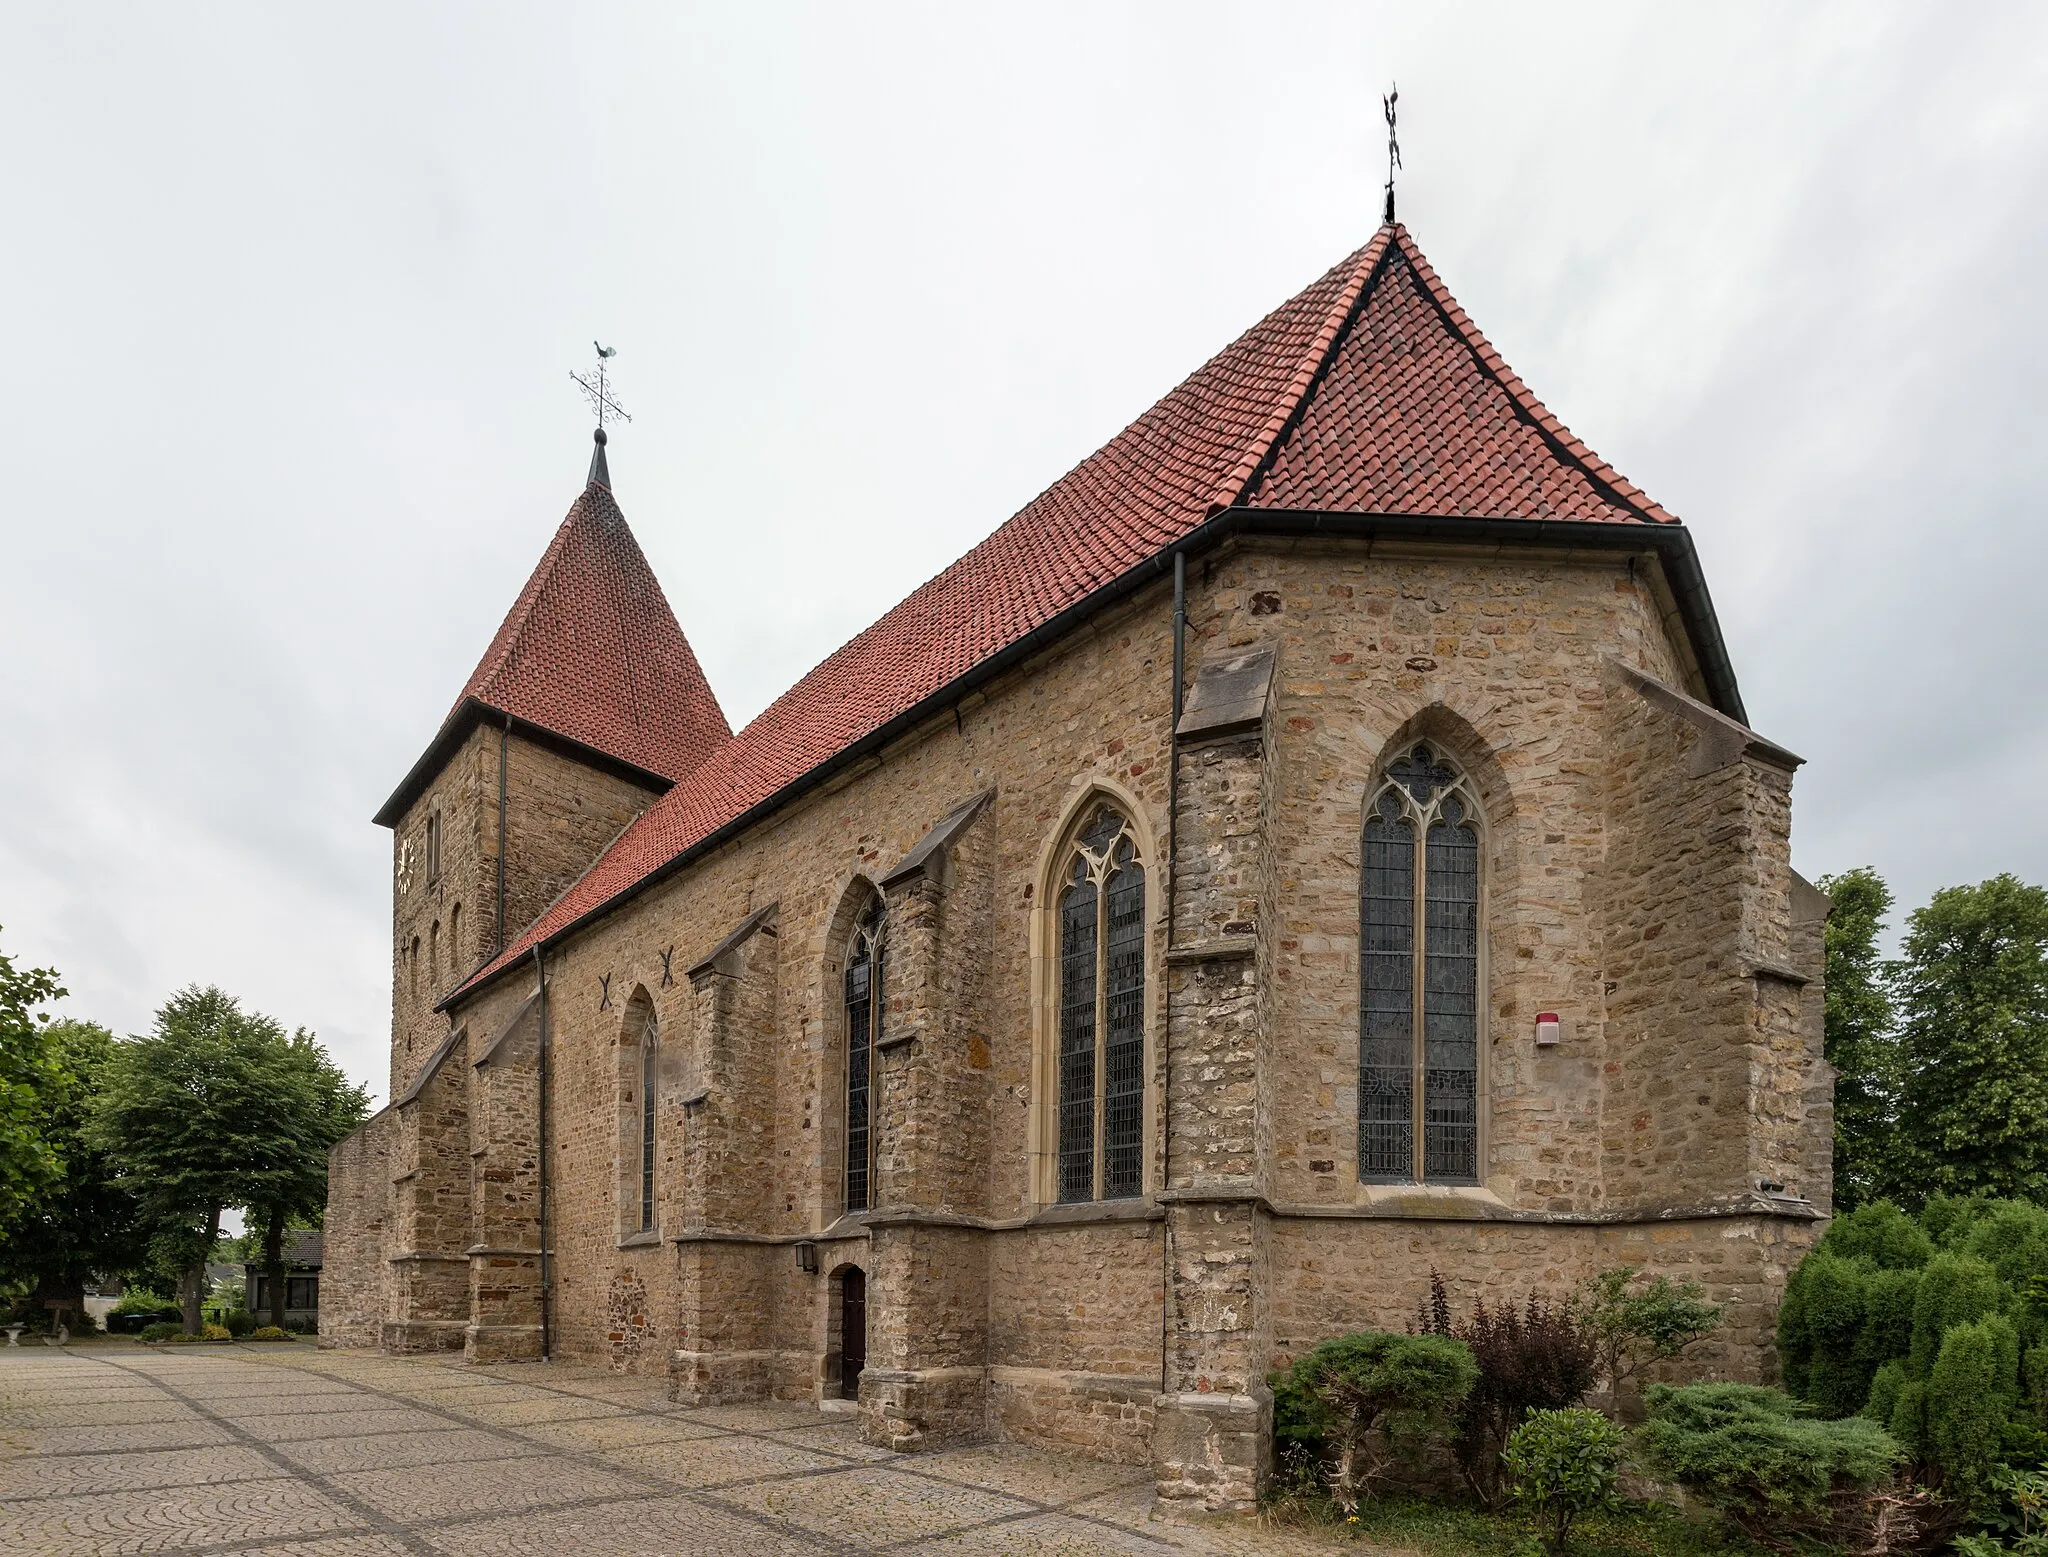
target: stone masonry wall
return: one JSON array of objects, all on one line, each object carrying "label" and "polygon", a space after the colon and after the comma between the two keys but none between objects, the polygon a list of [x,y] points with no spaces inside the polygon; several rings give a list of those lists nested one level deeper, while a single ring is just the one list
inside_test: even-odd
[{"label": "stone masonry wall", "polygon": [[[654,792],[535,742],[485,726],[475,730],[394,828],[392,1096],[403,1092],[450,1027],[433,1005],[497,951],[498,792],[501,742],[506,743],[506,936],[515,935],[582,874],[623,827],[652,803]],[[441,820],[439,871],[430,875],[427,868],[427,827],[437,813]]]},{"label": "stone masonry wall", "polygon": [[377,1113],[332,1148],[329,1163],[329,1192],[324,1223],[328,1241],[322,1270],[319,1312],[320,1344],[324,1347],[361,1347],[377,1345],[389,1300],[389,1224],[392,1195],[390,1153],[397,1122],[388,1108]]},{"label": "stone masonry wall", "polygon": [[[1811,1223],[1746,1204],[1719,1221],[1541,1222],[1751,1194],[1750,1124],[1723,1100],[1762,1098],[1787,1121],[1754,1161],[1816,1160],[1811,1016],[1780,852],[1782,797],[1764,777],[1673,779],[1686,748],[1615,683],[1610,662],[1678,684],[1652,568],[1621,558],[1259,542],[1212,555],[1190,571],[1190,673],[1218,654],[1270,645],[1277,665],[1262,731],[1183,754],[1177,954],[1166,957],[1171,600],[1156,586],[548,952],[554,1353],[637,1372],[675,1370],[679,1390],[804,1393],[826,1388],[836,1347],[835,1269],[867,1269],[880,1430],[908,1446],[977,1431],[1079,1444],[1110,1457],[1158,1462],[1162,1400],[1203,1394],[1256,1404],[1264,1368],[1290,1348],[1366,1313],[1405,1316],[1432,1257],[1458,1262],[1457,1280],[1565,1279],[1607,1249],[1707,1271],[1746,1307],[1734,1343],[1760,1372],[1770,1294]],[[1364,799],[1389,752],[1415,737],[1435,741],[1472,776],[1486,810],[1484,1184],[1387,1196],[1356,1182],[1358,844]],[[1171,1154],[1150,1164],[1147,1200],[1104,1206],[1044,1204],[1046,963],[1050,841],[1105,796],[1131,810],[1148,864],[1150,1129],[1175,1118]],[[664,1060],[656,1111],[664,1166],[677,1149],[730,1192],[692,1207],[688,1168],[658,1182],[658,1242],[622,1238],[619,1040],[632,992],[644,988],[664,1037],[706,1031],[686,969],[766,904],[776,904],[774,956],[749,969],[765,1063],[740,1114],[712,1125],[701,1035],[689,1065]],[[843,942],[850,912],[954,807],[991,792],[937,877],[898,887],[901,1024],[917,1031],[882,1058],[881,1205],[849,1216],[842,1200]],[[1706,806],[1693,835],[1717,884],[1696,898],[1714,948],[1775,945],[1790,1000],[1762,1009],[1749,971],[1707,980],[1710,1074],[1665,1097],[1650,1047],[1683,1032],[1694,969],[1658,972],[1642,931],[1674,913],[1657,850],[1678,844],[1664,806]],[[594,854],[638,798],[606,791],[542,846]],[[533,991],[524,972],[457,1010],[475,1053]],[[1712,1118],[1734,1141],[1665,1167],[1662,1117],[1678,1131]],[[1535,1011],[1560,1010],[1567,1041],[1536,1050]],[[495,735],[469,753],[495,800]],[[1656,1147],[1632,1145],[1634,1114],[1649,1111]],[[1622,882],[1645,897],[1628,915],[1613,906]],[[698,1217],[732,1239],[688,1242]],[[799,1269],[798,1243],[816,1243],[816,1272]],[[516,1187],[525,1145],[504,1141]],[[1632,1109],[1612,1150],[1616,1098]]]}]

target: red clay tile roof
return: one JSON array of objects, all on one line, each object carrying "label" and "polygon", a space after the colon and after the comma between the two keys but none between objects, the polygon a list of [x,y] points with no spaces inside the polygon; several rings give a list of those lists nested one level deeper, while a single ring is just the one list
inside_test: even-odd
[{"label": "red clay tile roof", "polygon": [[452,721],[468,698],[675,782],[684,779],[732,737],[730,727],[661,589],[608,487],[593,479],[571,508],[450,712]]},{"label": "red clay tile roof", "polygon": [[1445,291],[1403,228],[1393,225],[1269,315],[989,537],[820,664],[627,829],[588,873],[463,989],[471,987],[634,887],[699,842],[1068,608],[1169,547],[1221,509],[1233,506],[1666,525],[1676,521],[1587,450],[1532,397]]}]

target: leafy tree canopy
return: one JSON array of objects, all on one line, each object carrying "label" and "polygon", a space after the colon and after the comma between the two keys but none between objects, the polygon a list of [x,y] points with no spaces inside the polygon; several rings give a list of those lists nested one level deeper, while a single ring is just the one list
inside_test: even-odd
[{"label": "leafy tree canopy", "polygon": [[1838,1073],[1835,1096],[1834,1193],[1838,1208],[1849,1209],[1875,1198],[1888,1182],[1887,1161],[1902,1081],[1892,991],[1877,943],[1894,900],[1890,890],[1875,871],[1866,867],[1819,879],[1833,906],[1824,930],[1825,1057]]},{"label": "leafy tree canopy", "polygon": [[9,1237],[0,1242],[0,1280],[33,1283],[49,1294],[75,1296],[93,1274],[127,1275],[147,1260],[147,1237],[133,1193],[119,1182],[105,1151],[87,1139],[87,1129],[116,1046],[112,1033],[94,1023],[59,1019],[44,1029],[55,1068],[54,1078],[42,1089],[36,1125],[45,1144],[62,1160],[62,1171],[20,1215]]},{"label": "leafy tree canopy", "polygon": [[49,1094],[62,1086],[64,1075],[47,1014],[36,1008],[67,994],[52,969],[21,969],[4,953],[0,953],[0,1240],[8,1237],[24,1213],[55,1184],[63,1169],[62,1156],[41,1130]]},{"label": "leafy tree canopy", "polygon": [[199,1273],[218,1239],[220,1212],[229,1205],[288,1214],[323,1200],[327,1150],[367,1109],[365,1093],[344,1080],[310,1032],[287,1033],[273,1018],[247,1011],[221,989],[192,987],[175,994],[158,1012],[152,1033],[116,1044],[88,1137],[109,1154],[157,1232],[160,1262],[186,1271],[188,1328],[195,1323]]},{"label": "leafy tree canopy", "polygon": [[1913,1206],[1933,1193],[1997,1195],[2048,1201],[2048,892],[2003,874],[1977,885],[1944,889],[1912,916],[1897,979],[1903,1076],[1896,1122],[1897,1158],[1891,1170],[1896,1197]]}]

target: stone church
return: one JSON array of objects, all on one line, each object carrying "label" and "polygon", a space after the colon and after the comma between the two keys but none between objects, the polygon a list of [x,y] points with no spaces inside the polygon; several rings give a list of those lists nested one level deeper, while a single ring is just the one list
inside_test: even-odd
[{"label": "stone church", "polygon": [[391,1103],[333,1151],[322,1312],[323,1342],[496,1361],[553,1357],[667,1378],[678,1401],[808,1400],[857,1414],[866,1441],[905,1451],[986,1437],[1031,1440],[1152,1466],[1163,1499],[1243,1507],[1270,1465],[1271,1367],[1324,1337],[1412,1316],[1434,1267],[1461,1300],[1556,1291],[1621,1262],[1701,1280],[1731,1315],[1706,1364],[1727,1377],[1766,1374],[1777,1293],[1830,1208],[1831,1075],[1820,1054],[1822,896],[1789,867],[1790,752],[1751,731],[1689,530],[1565,429],[1481,336],[1401,225],[1389,223],[734,734],[615,500],[601,430],[587,482],[433,740],[375,818],[394,833]]}]

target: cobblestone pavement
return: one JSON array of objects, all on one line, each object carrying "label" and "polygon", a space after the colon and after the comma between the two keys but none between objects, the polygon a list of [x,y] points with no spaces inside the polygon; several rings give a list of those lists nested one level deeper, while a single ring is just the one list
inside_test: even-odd
[{"label": "cobblestone pavement", "polygon": [[861,1445],[852,1420],[786,1404],[686,1409],[668,1404],[659,1382],[555,1365],[475,1369],[457,1363],[316,1350],[304,1343],[282,1346],[0,1348],[0,1554],[269,1553],[308,1557],[432,1554],[604,1553],[608,1557],[777,1553],[1223,1553],[1251,1557],[1301,1550],[1300,1542],[1238,1521],[1171,1524],[1152,1519],[1149,1478],[1141,1469],[1001,1444],[903,1456]]}]

